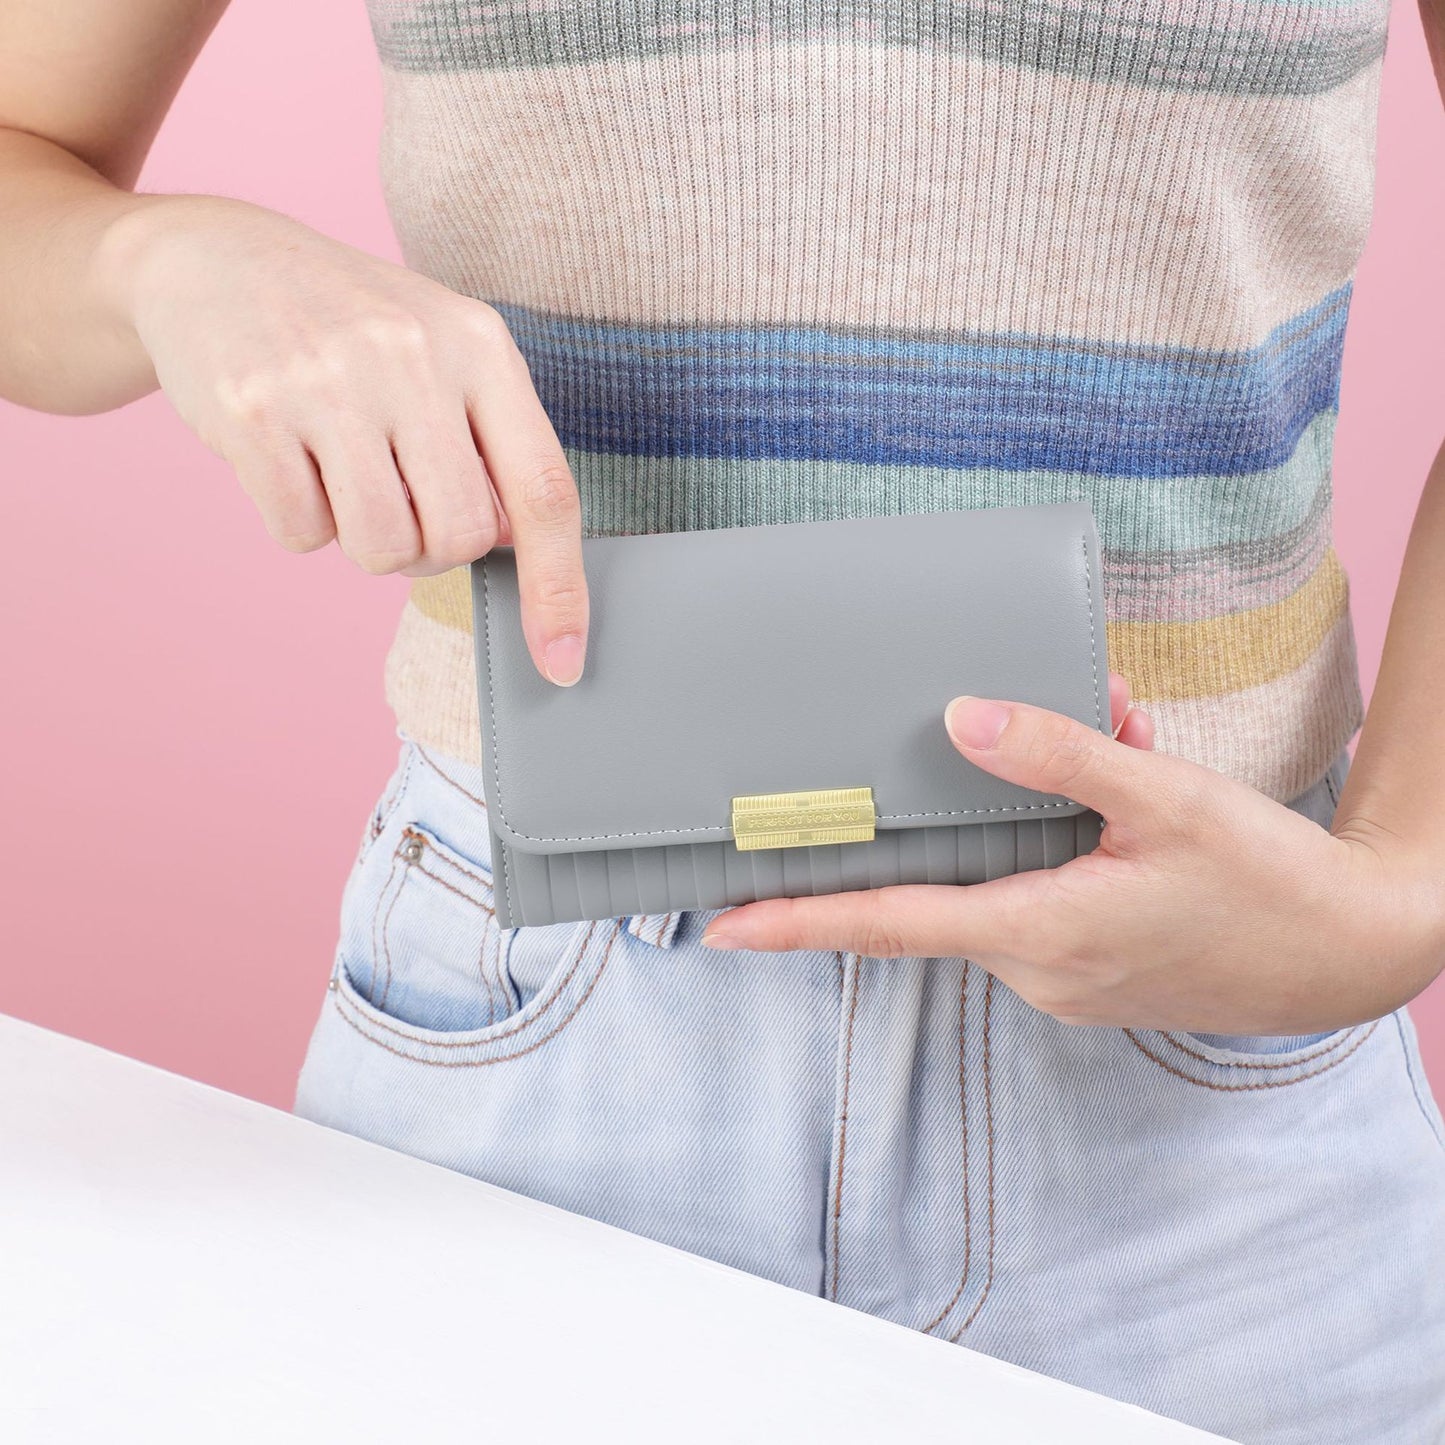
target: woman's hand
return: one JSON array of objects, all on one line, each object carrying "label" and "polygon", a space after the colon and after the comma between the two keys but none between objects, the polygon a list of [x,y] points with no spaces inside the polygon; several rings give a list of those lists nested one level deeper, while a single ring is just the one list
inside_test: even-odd
[{"label": "woman's hand", "polygon": [[1416,995],[1440,969],[1443,923],[1439,871],[1395,836],[1338,818],[1334,834],[1249,787],[1192,763],[1147,750],[1149,727],[1133,712],[1116,742],[1070,719],[1025,705],[963,697],[950,705],[945,725],[964,762],[1021,785],[1073,798],[1098,810],[1107,821],[1098,850],[1053,870],[1026,873],[970,887],[904,886],[816,898],[760,902],[727,912],[711,922],[706,941],[714,946],[769,950],[825,947],[872,955],[968,956],[1038,1008],[1068,1022],[1239,1034],[1293,1034],[1325,1031],[1384,1015]]},{"label": "woman's hand", "polygon": [[469,562],[501,541],[516,547],[524,628],[535,665],[554,683],[572,684],[582,671],[588,620],[578,493],[560,444],[533,388],[527,367],[498,311],[411,272],[319,235],[275,213],[241,202],[209,197],[156,197],[115,222],[101,247],[96,273],[123,324],[134,328],[171,403],[207,446],[231,463],[273,538],[291,551],[310,552],[333,540],[366,572],[429,575]]}]

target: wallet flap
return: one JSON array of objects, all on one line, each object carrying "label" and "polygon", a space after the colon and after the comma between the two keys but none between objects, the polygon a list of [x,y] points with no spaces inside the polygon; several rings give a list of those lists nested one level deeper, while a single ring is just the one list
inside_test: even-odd
[{"label": "wallet flap", "polygon": [[1068,504],[589,539],[582,544],[592,610],[586,669],[575,687],[558,688],[538,676],[523,639],[514,553],[499,548],[471,566],[486,795],[492,828],[512,847],[541,854],[730,840],[733,798],[811,790],[872,789],[878,830],[1056,816],[1082,811],[1080,805],[1003,782],[962,759],[944,732],[944,706],[959,693],[1030,702],[1108,731],[1107,663],[1097,535],[1088,505]]}]

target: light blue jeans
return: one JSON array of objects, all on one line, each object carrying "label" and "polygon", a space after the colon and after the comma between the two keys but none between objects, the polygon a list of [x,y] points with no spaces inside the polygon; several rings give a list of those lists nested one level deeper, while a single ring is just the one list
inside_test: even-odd
[{"label": "light blue jeans", "polygon": [[[340,948],[296,1093],[298,1114],[662,1241],[1250,1443],[1416,1445],[1445,1440],[1445,1128],[1429,1094],[1407,1013],[1310,1039],[1243,1039],[1059,1024],[961,958],[879,959],[837,953],[719,954],[698,943],[710,914],[689,913],[515,930],[496,927],[479,773],[403,738],[398,765],[369,821],[343,898]],[[1345,760],[1294,806],[1327,825]]]}]

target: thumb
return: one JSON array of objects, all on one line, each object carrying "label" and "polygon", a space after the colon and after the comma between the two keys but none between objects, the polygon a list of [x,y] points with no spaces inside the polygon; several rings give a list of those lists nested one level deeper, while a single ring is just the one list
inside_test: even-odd
[{"label": "thumb", "polygon": [[1037,791],[1061,795],[1096,810],[1111,821],[1129,819],[1139,821],[1150,815],[1166,761],[1161,755],[1131,747],[1068,716],[1025,704],[963,696],[952,700],[945,712],[945,725],[955,746],[968,761],[1002,779]]}]

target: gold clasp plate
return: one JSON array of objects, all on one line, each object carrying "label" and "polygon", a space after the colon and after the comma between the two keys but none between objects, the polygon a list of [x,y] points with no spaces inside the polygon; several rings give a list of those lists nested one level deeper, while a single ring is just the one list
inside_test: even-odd
[{"label": "gold clasp plate", "polygon": [[874,840],[876,813],[871,787],[865,787],[741,796],[732,799],[732,828],[735,846],[741,851],[823,845]]}]

